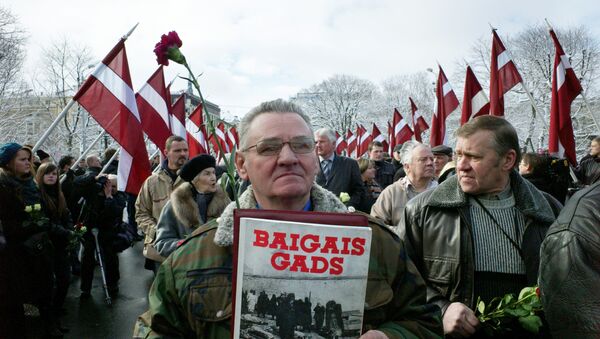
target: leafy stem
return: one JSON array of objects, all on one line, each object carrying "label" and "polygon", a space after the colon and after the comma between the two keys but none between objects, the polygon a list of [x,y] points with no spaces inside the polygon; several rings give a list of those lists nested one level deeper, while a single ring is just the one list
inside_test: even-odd
[{"label": "leafy stem", "polygon": [[[228,160],[220,142],[216,142],[220,155],[222,153],[226,168],[227,184],[231,187],[236,205],[238,209],[240,208],[238,196],[240,195],[236,188],[235,171],[234,161],[236,152],[235,147],[231,152],[230,157]],[[186,68],[189,74],[189,80],[197,91],[199,95],[201,106],[202,104],[202,112],[206,119],[206,124],[208,127],[208,132],[216,141],[217,139],[215,123],[211,115],[206,109],[205,101],[202,94],[199,84],[187,61],[184,61],[183,64]]]}]

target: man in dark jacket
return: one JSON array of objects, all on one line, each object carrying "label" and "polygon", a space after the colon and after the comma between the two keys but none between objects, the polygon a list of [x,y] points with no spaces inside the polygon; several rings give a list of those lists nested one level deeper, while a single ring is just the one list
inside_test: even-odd
[{"label": "man in dark jacket", "polygon": [[589,154],[584,157],[581,161],[579,165],[576,170],[576,174],[580,177],[583,185],[590,185],[600,180],[600,136],[597,136],[591,141]]},{"label": "man in dark jacket", "polygon": [[482,116],[472,120],[457,130],[456,159],[457,175],[448,179],[434,189],[421,194],[407,203],[399,229],[404,235],[408,252],[428,284],[428,301],[438,304],[442,308],[444,331],[449,336],[467,337],[474,334],[479,323],[474,313],[475,302],[479,296],[487,304],[492,298],[510,293],[518,293],[524,287],[536,284],[539,264],[539,250],[546,231],[557,215],[560,204],[553,198],[540,192],[513,169],[519,163],[520,153],[516,131],[506,120],[492,116]]},{"label": "man in dark jacket", "polygon": [[113,247],[113,243],[119,230],[123,217],[123,212],[126,202],[126,197],[124,193],[117,191],[117,179],[116,175],[101,176],[98,178],[106,178],[97,180],[94,184],[96,188],[96,193],[87,196],[83,207],[82,220],[88,231],[84,235],[84,249],[82,258],[81,275],[81,299],[89,298],[92,285],[94,270],[96,263],[95,253],[96,249],[96,244],[92,230],[98,228],[98,240],[102,257],[106,278],[107,289],[113,298],[118,292],[119,268],[118,253]]},{"label": "man in dark jacket", "polygon": [[570,199],[556,221],[550,228],[543,242],[541,250],[539,283],[541,292],[541,299],[548,324],[553,338],[600,338],[600,295],[597,291],[600,275],[600,181],[586,189],[579,192]]},{"label": "man in dark jacket", "polygon": [[348,205],[356,208],[360,205],[361,199],[361,194],[363,194],[363,185],[358,164],[354,159],[335,154],[335,147],[336,137],[334,132],[327,128],[321,128],[315,132],[315,141],[320,163],[320,170],[316,178],[317,183],[339,197],[341,192],[346,192],[350,197]]},{"label": "man in dark jacket", "polygon": [[378,141],[374,141],[368,144],[369,159],[375,161],[376,175],[375,180],[379,183],[383,190],[388,186],[394,182],[394,176],[396,172],[394,165],[385,161],[384,160],[384,153],[383,144]]}]

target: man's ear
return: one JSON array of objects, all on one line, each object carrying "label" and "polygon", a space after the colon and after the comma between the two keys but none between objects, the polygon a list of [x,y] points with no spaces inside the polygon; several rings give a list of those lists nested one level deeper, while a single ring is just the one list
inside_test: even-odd
[{"label": "man's ear", "polygon": [[244,181],[249,180],[249,177],[247,171],[245,167],[245,159],[244,155],[240,152],[239,151],[235,153],[235,163],[238,174],[239,175],[241,179],[246,180]]},{"label": "man's ear", "polygon": [[516,156],[516,151],[512,149],[511,149],[505,154],[504,158],[504,162],[502,165],[502,169],[506,171],[510,171],[515,167],[516,163],[516,159],[517,155]]}]

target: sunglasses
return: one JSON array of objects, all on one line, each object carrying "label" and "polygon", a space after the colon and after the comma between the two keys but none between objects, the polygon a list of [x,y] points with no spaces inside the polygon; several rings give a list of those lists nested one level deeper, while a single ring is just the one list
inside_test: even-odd
[{"label": "sunglasses", "polygon": [[292,137],[289,141],[285,142],[280,138],[272,138],[264,139],[260,141],[254,145],[248,147],[242,151],[247,151],[255,147],[258,155],[267,156],[278,155],[282,149],[285,144],[288,144],[293,152],[297,154],[307,154],[314,151],[315,146],[315,142],[313,138],[305,136],[300,136],[296,137]]}]

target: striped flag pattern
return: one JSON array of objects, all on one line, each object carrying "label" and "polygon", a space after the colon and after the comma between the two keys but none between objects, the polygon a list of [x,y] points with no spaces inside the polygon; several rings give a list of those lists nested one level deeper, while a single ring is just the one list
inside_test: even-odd
[{"label": "striped flag pattern", "polygon": [[118,169],[118,189],[133,194],[137,194],[146,178],[151,174],[149,161],[142,130],[141,121],[136,102],[129,70],[124,40],[122,38],[97,67],[72,99],[86,109],[90,114],[121,146],[120,159]]},{"label": "striped flag pattern", "polygon": [[552,89],[550,115],[549,148],[549,153],[555,153],[568,159],[573,166],[577,165],[574,135],[570,113],[573,100],[582,92],[582,87],[569,61],[569,57],[565,53],[554,31],[551,29],[550,34],[555,46],[555,55],[552,79]]},{"label": "striped flag pattern", "polygon": [[488,99],[470,66],[467,65],[464,92],[461,120],[461,126],[465,124],[470,119],[481,115],[485,115],[489,114],[489,109],[490,105]]}]

